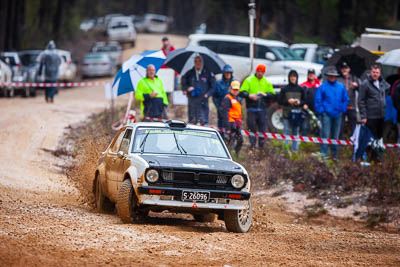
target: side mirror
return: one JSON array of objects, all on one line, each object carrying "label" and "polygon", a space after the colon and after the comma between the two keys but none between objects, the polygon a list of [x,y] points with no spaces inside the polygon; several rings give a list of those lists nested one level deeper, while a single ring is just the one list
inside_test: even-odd
[{"label": "side mirror", "polygon": [[265,57],[265,58],[269,60],[273,61],[277,60],[276,59],[275,53],[274,55],[272,52],[266,52]]},{"label": "side mirror", "polygon": [[125,155],[123,151],[119,151],[117,154],[119,158],[123,158]]}]

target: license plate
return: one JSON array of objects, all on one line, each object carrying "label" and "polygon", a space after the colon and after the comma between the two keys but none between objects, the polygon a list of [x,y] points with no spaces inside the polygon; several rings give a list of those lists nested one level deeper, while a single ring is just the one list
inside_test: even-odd
[{"label": "license plate", "polygon": [[210,192],[189,191],[188,191],[183,191],[182,194],[182,201],[186,201],[195,202],[193,201],[200,202],[208,202],[210,198]]}]

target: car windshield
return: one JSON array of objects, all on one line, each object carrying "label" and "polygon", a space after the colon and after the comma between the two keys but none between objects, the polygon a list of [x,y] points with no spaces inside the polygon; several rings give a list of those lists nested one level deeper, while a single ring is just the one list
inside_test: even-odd
[{"label": "car windshield", "polygon": [[168,154],[215,157],[224,158],[229,158],[229,156],[216,132],[208,131],[184,129],[182,130],[174,130],[166,128],[140,128],[136,131],[134,144],[132,150],[133,153],[145,153]]},{"label": "car windshield", "polygon": [[38,63],[37,60],[39,53],[25,53],[20,55],[20,59],[23,65],[26,66],[30,66],[35,64]]},{"label": "car windshield", "polygon": [[112,29],[117,29],[128,28],[128,25],[126,24],[119,23],[121,24],[116,24],[111,26]]},{"label": "car windshield", "polygon": [[304,60],[306,52],[306,48],[295,48],[291,50],[294,51],[298,56]]},{"label": "car windshield", "polygon": [[277,56],[279,60],[302,60],[294,51],[286,47],[282,47],[276,46],[278,47],[269,47],[270,50]]}]

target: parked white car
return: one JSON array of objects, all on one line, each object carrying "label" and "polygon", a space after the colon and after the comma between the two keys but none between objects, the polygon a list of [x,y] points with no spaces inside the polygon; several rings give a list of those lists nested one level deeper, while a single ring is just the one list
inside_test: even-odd
[{"label": "parked white car", "polygon": [[135,44],[136,38],[136,31],[133,23],[131,18],[129,17],[116,17],[112,19],[108,25],[107,32],[110,41],[117,41],[120,43],[131,43],[132,48]]},{"label": "parked white car", "polygon": [[302,61],[300,57],[292,51],[286,43],[274,40],[268,40],[259,38],[255,38],[255,50],[253,70],[250,73],[250,67],[249,48],[250,38],[245,36],[206,34],[193,34],[189,36],[189,45],[204,46],[217,53],[227,64],[231,65],[234,70],[235,79],[242,80],[250,74],[254,72],[257,65],[262,64],[266,65],[267,69],[266,75],[268,80],[276,87],[288,84],[288,72],[293,69],[297,71],[299,75],[299,80],[305,80],[308,69],[314,68],[318,77],[320,75],[323,65],[309,62]]},{"label": "parked white car", "polygon": [[77,72],[77,67],[75,63],[73,63],[72,59],[71,54],[69,51],[61,50],[57,49],[57,52],[61,58],[61,63],[59,67],[59,80],[62,81],[70,82],[75,80]]},{"label": "parked white car", "polygon": [[326,60],[331,57],[334,52],[333,48],[332,48],[328,46],[323,46],[313,43],[298,43],[290,45],[290,49],[291,49],[303,60],[308,62],[312,62],[321,64],[325,64]]},{"label": "parked white car", "polygon": [[[12,71],[11,69],[6,63],[1,60],[0,61],[0,83],[7,83],[12,82]],[[4,86],[0,86],[1,91],[3,96],[11,96],[10,93],[12,88],[11,87],[7,85],[2,85]]]},{"label": "parked white car", "polygon": [[[11,69],[12,73],[12,82],[20,83],[28,81],[27,80],[27,73],[23,70],[21,61],[18,52],[1,52],[0,55],[0,59],[4,61]],[[15,86],[8,88],[6,93],[9,97],[13,97],[14,96],[16,92],[20,91],[22,92],[24,96],[28,97],[31,95],[30,88],[28,87]]]},{"label": "parked white car", "polygon": [[105,42],[96,42],[92,49],[92,52],[97,53],[95,52],[108,53],[115,62],[117,66],[117,67],[121,67],[122,63],[122,49],[121,45],[118,42],[112,41],[107,43]]}]

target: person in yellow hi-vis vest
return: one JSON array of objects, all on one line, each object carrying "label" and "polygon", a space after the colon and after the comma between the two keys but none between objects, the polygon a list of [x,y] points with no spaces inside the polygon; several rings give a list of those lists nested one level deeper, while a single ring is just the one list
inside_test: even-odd
[{"label": "person in yellow hi-vis vest", "polygon": [[168,105],[168,100],[163,84],[162,80],[156,76],[156,70],[154,65],[150,64],[146,70],[146,77],[142,78],[139,82],[136,89],[135,94],[136,100],[140,102],[140,106],[142,113],[142,118],[150,117],[151,118],[162,118],[164,110]]}]

